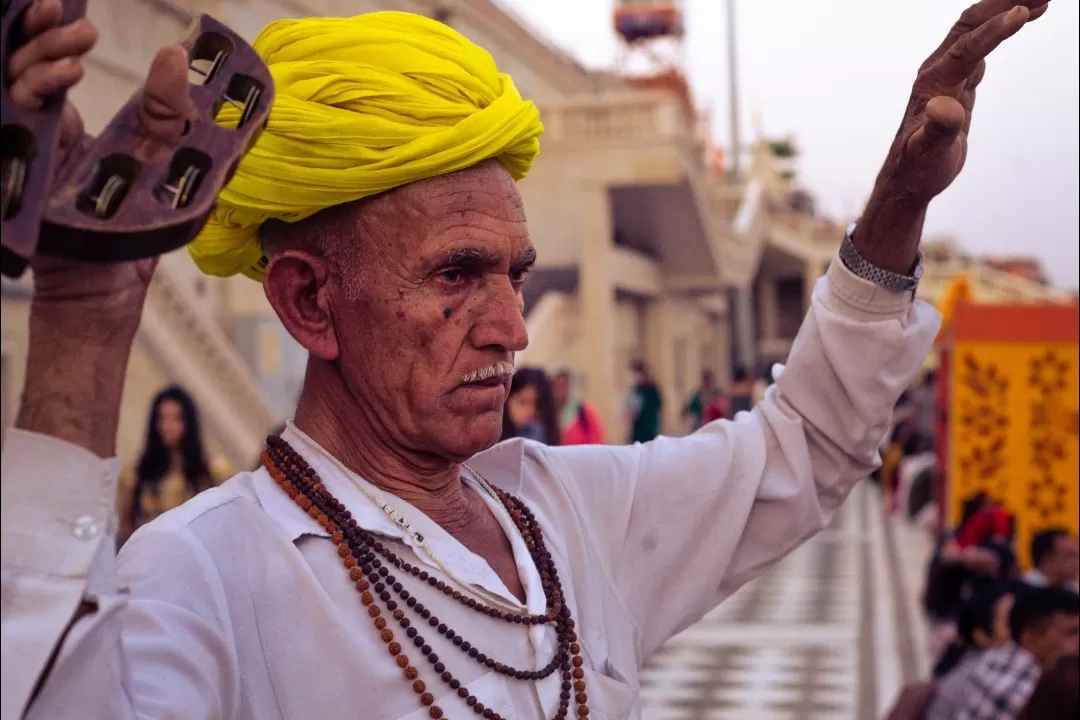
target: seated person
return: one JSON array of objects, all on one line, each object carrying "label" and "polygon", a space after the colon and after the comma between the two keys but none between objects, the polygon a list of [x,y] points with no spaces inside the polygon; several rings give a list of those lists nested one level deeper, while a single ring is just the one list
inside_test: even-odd
[{"label": "seated person", "polygon": [[1033,567],[1024,578],[1025,582],[1035,587],[1052,586],[1063,587],[1077,591],[1077,581],[1080,574],[1080,550],[1077,538],[1064,529],[1054,528],[1037,533],[1032,540],[1031,551]]},{"label": "seated person", "polygon": [[947,696],[944,685],[927,712],[926,720],[1015,720],[1028,702],[1043,672],[1053,668],[1062,657],[1077,653],[1080,640],[1080,595],[1059,588],[1038,588],[1019,594],[1009,616],[1010,642],[985,651],[972,663],[963,667],[950,682]]}]

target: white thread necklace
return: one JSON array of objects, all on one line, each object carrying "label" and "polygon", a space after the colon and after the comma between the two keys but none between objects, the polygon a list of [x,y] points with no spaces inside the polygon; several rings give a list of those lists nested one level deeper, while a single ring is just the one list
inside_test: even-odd
[{"label": "white thread necklace", "polygon": [[[358,480],[358,476],[312,438],[295,426],[292,420],[288,420],[286,427],[336,465],[343,473],[372,503],[386,514],[394,524],[411,537],[416,547],[422,550],[459,589],[465,592],[480,596],[486,601],[519,614],[530,614],[527,606],[517,603],[513,603],[500,595],[480,586],[460,580],[453,573],[438,556],[424,535],[414,529],[403,514]],[[485,493],[495,501],[504,512],[508,512],[500,499],[485,479],[474,470],[466,465],[462,465]]]}]

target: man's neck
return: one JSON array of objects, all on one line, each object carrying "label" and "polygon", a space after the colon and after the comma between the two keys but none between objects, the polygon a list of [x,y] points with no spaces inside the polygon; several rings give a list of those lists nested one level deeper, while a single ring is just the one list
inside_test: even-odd
[{"label": "man's neck", "polygon": [[393,439],[392,434],[373,414],[370,407],[356,399],[334,367],[309,365],[304,387],[294,418],[297,427],[348,468],[379,489],[409,503],[448,531],[467,523],[476,504],[465,492],[458,464],[404,447]]}]

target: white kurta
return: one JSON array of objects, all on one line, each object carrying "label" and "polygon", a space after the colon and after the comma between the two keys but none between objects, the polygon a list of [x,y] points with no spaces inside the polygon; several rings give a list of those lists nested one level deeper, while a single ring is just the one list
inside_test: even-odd
[{"label": "white kurta", "polygon": [[[3,452],[2,541],[3,595],[3,719],[19,717],[46,667],[51,667],[27,715],[51,720],[349,718],[379,720],[428,716],[385,648],[329,538],[262,470],[241,474],[142,528],[114,561],[111,517],[118,464],[52,438],[13,430]],[[470,462],[485,479],[525,500],[542,526],[582,640],[591,718],[640,718],[639,687],[641,667],[655,649],[827,524],[854,484],[873,470],[894,403],[921,365],[939,325],[933,308],[860,281],[836,261],[821,282],[783,373],[759,406],[733,421],[714,422],[691,436],[632,446],[547,447],[519,440],[500,444]],[[555,648],[554,632],[545,626],[529,629],[486,618],[413,581],[407,587],[444,622],[496,661],[529,671],[546,665]],[[535,719],[553,716],[560,690],[557,674],[539,683],[514,681],[480,666],[419,620],[422,633],[444,663],[480,701],[506,718]],[[441,576],[433,563],[336,465],[293,434],[289,439],[362,526],[387,538],[395,553]],[[484,562],[406,503],[387,497],[426,538],[455,577],[510,598],[508,591]],[[476,717],[403,636],[403,644],[448,718]],[[507,515],[492,504],[512,542],[530,612],[545,608],[537,571]],[[69,623],[83,600],[96,604],[96,611]]]}]

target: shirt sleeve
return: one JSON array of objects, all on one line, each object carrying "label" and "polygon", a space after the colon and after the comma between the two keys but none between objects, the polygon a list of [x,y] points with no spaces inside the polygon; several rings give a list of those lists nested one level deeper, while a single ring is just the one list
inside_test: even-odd
[{"label": "shirt sleeve", "polygon": [[52,437],[12,429],[4,446],[2,476],[3,671],[2,718],[105,720],[231,717],[236,704],[237,674],[220,582],[202,546],[182,533],[139,532],[126,544],[119,569],[115,552],[115,503],[118,463]]},{"label": "shirt sleeve", "polygon": [[623,447],[567,447],[542,450],[579,499],[591,536],[608,565],[609,578],[637,627],[643,658],[826,525],[856,483],[877,467],[879,446],[888,426],[895,401],[917,373],[934,340],[940,321],[935,309],[904,294],[886,291],[853,275],[837,260],[815,287],[811,306],[790,352],[789,361],[759,406],[731,421],[719,420],[688,436]]}]

